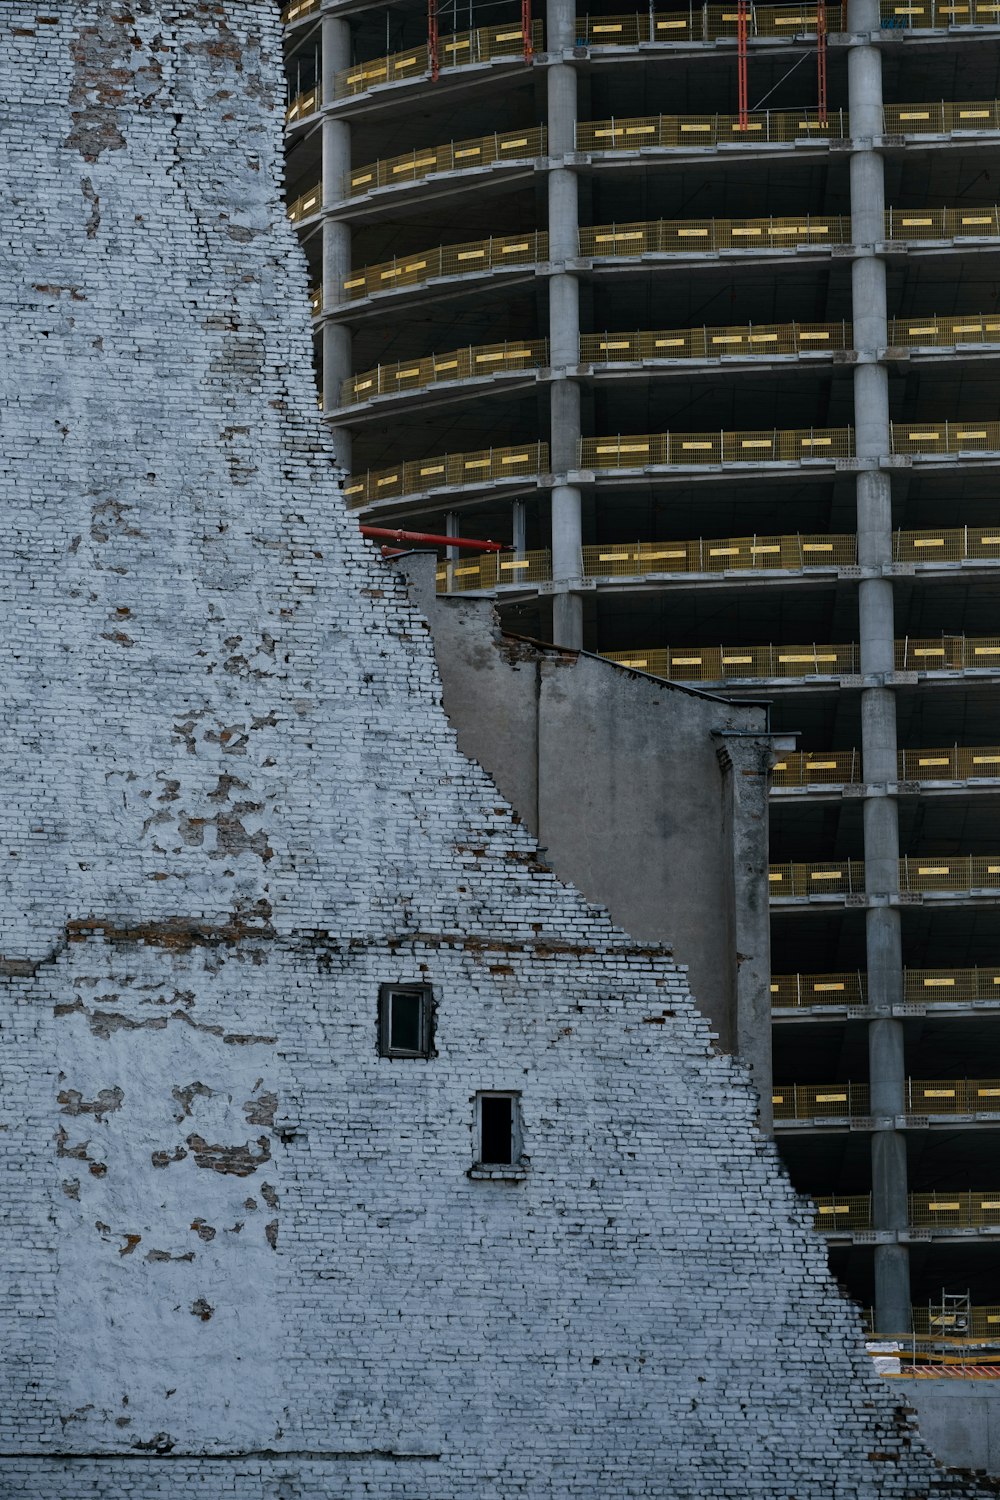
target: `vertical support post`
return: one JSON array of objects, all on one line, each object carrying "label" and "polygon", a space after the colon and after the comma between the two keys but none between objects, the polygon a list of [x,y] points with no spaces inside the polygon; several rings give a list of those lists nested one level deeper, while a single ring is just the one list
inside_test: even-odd
[{"label": "vertical support post", "polygon": [[526,508],[523,501],[513,501],[512,506],[512,541],[515,560],[523,560],[526,554]]},{"label": "vertical support post", "polygon": [[[562,268],[579,253],[579,211],[576,173],[563,162],[575,149],[577,82],[574,67],[559,61],[547,70],[549,256],[557,269],[549,280],[549,325],[550,363],[553,377],[550,387],[550,459],[554,482],[551,500],[552,575],[555,586],[552,633],[555,644],[577,649],[583,646],[583,605],[578,587],[582,566],[582,496],[579,488],[569,483],[567,475],[578,466],[581,431],[581,389],[570,373],[579,363],[580,313],[579,280],[574,273]],[[575,43],[575,0],[549,0],[547,15],[549,53],[559,54],[570,50]]]},{"label": "vertical support post", "polygon": [[532,32],[532,15],[531,0],[521,0],[521,22],[524,60],[527,65],[532,62],[534,55]]},{"label": "vertical support post", "polygon": [[817,0],[817,73],[818,95],[818,122],[821,127],[826,127],[828,120],[827,85],[827,25],[825,0]]},{"label": "vertical support post", "polygon": [[432,82],[436,83],[439,78],[440,66],[438,0],[428,0],[428,17],[427,21],[428,43],[427,41],[431,78]]},{"label": "vertical support post", "polygon": [[[454,591],[454,569],[460,555],[459,548],[449,545],[446,549],[446,589],[449,593]],[[445,534],[450,537],[456,537],[460,535],[459,518],[456,512],[447,512],[445,519]]]},{"label": "vertical support post", "polygon": [[[905,1112],[905,1061],[902,1022],[891,1013],[904,996],[899,903],[899,842],[897,802],[884,789],[897,780],[896,704],[891,679],[894,669],[894,599],[891,578],[877,575],[859,582],[860,670],[870,683],[861,692],[861,745],[866,789],[863,812],[866,889],[870,897],[883,898],[866,911],[866,941],[870,1019],[868,1024],[870,1107],[875,1126],[871,1139],[873,1227],[883,1230],[902,1230],[907,1224],[908,1192],[905,1136],[895,1123]],[[884,464],[891,451],[887,369],[877,358],[887,342],[886,266],[877,249],[884,239],[884,174],[882,158],[872,145],[882,132],[881,54],[871,37],[880,30],[879,0],[848,0],[848,30],[860,37],[848,53],[849,108],[854,149],[849,163],[854,257],[852,265],[852,306],[857,362],[854,379],[855,435],[857,457],[867,464],[857,479],[858,564],[877,573],[892,560],[892,500],[890,478]],[[906,1245],[890,1243],[874,1246],[875,1331],[898,1335],[909,1329],[911,1320],[908,1251]]]},{"label": "vertical support post", "polygon": [[737,0],[738,112],[738,126],[741,131],[746,131],[749,123],[748,112],[748,0]]},{"label": "vertical support post", "polygon": [[[353,372],[351,329],[331,316],[343,299],[344,281],[350,278],[352,251],[350,226],[330,218],[328,211],[344,197],[351,166],[351,131],[347,121],[323,118],[321,139],[322,157],[322,302],[323,416],[332,423],[332,435],[338,464],[349,473],[351,466],[352,435],[348,428],[336,425],[336,412],[341,403],[341,387]],[[327,105],[334,99],[336,74],[350,66],[350,29],[348,21],[324,14],[321,27],[321,58],[322,102]]]}]

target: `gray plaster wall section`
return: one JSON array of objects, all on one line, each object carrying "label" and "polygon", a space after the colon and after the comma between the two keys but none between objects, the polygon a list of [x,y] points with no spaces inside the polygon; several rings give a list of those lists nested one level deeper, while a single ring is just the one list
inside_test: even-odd
[{"label": "gray plaster wall section", "polygon": [[[3,241],[7,381],[0,561],[5,626],[2,1160],[0,1490],[42,1500],[231,1494],[242,1500],[541,1496],[903,1498],[977,1493],[972,1480],[940,1472],[860,1349],[858,1314],[829,1279],[823,1249],[769,1142],[756,1134],[746,1070],[717,1052],[670,956],[651,954],[538,864],[533,842],[485,774],[460,754],[444,712],[426,623],[347,517],[314,404],[304,265],[281,206],[281,63],[277,8],[260,0],[66,0],[57,7],[7,3],[0,17],[6,137]],[[375,1053],[375,992],[384,979],[429,981],[437,999],[436,1057],[389,1063]],[[474,1092],[486,1088],[520,1092],[527,1163],[520,1182],[471,1178]]]},{"label": "gray plaster wall section", "polygon": [[693,991],[725,1050],[739,1053],[753,1068],[766,1121],[770,1118],[770,975],[767,891],[767,784],[770,748],[764,707],[731,703],[628,671],[593,656],[542,648],[501,636],[489,601],[435,597],[433,557],[416,555],[400,563],[432,627],[446,710],[455,726],[460,748],[487,770],[541,844],[556,874],[607,907],[613,918],[641,941],[668,945],[687,968]]},{"label": "gray plaster wall section", "polygon": [[1000,1475],[1000,1381],[991,1379],[953,1380],[938,1378],[894,1381],[895,1386],[918,1414],[921,1431],[943,1462],[983,1470],[994,1476]]}]

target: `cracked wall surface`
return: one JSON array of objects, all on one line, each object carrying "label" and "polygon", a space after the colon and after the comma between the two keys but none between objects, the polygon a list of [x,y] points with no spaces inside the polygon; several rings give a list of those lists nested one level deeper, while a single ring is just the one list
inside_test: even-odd
[{"label": "cracked wall surface", "polygon": [[[0,17],[7,129],[3,276],[7,323],[1,569],[5,621],[0,1094],[4,1263],[0,1485],[4,1493],[70,1500],[85,1496],[408,1497],[895,1497],[977,1493],[971,1480],[939,1472],[861,1351],[859,1316],[831,1281],[808,1211],[753,1125],[754,1101],[742,1067],[717,1052],[670,953],[640,946],[551,875],[489,779],[455,749],[424,620],[347,516],[314,402],[304,265],[281,205],[280,41],[276,8],[262,0],[9,0]],[[480,1088],[520,1091],[527,1170],[518,1182],[473,1180],[473,1097]],[[378,985],[408,979],[434,986],[437,1055],[427,1060],[381,1060],[375,1047]]]}]

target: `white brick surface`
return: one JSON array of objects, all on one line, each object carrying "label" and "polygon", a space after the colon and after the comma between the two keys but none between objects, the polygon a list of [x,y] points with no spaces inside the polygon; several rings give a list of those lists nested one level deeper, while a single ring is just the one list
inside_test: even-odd
[{"label": "white brick surface", "polygon": [[[0,235],[7,314],[0,565],[4,616],[2,1197],[4,1260],[0,1493],[57,1499],[238,1495],[243,1500],[649,1497],[802,1500],[974,1492],[938,1474],[860,1353],[858,1316],[827,1277],[824,1252],[771,1147],[753,1133],[753,1101],[740,1068],[717,1054],[669,956],[642,949],[537,864],[530,842],[485,776],[455,751],[424,623],[346,514],[314,404],[304,265],[281,205],[280,33],[266,0],[8,1],[0,17],[8,186]],[[523,1182],[470,1180],[472,1096],[482,1088],[521,1090],[528,1172]],[[428,1062],[388,1062],[375,1055],[378,984],[417,978],[435,986],[438,1055]]]}]

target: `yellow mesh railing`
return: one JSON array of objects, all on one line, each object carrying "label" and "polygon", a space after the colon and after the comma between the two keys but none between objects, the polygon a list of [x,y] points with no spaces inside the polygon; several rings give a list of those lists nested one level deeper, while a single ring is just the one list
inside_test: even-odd
[{"label": "yellow mesh railing", "polygon": [[[576,21],[576,36],[579,43],[592,46],[634,46],[652,41],[713,41],[724,38],[737,38],[737,11],[735,5],[708,4],[685,12],[647,13],[612,16],[577,16]],[[814,3],[798,5],[747,6],[749,36],[786,38],[816,32],[816,7]],[[826,8],[828,30],[835,31],[841,29],[841,6],[834,4]]]},{"label": "yellow mesh railing", "polygon": [[[1000,777],[1000,746],[955,747],[948,747],[897,751],[897,773],[900,781],[962,781],[976,779],[995,779]],[[857,748],[839,751],[789,752],[772,768],[773,786],[791,788],[827,784],[858,783],[863,781],[861,754]]]},{"label": "yellow mesh railing", "polygon": [[745,678],[799,678],[814,674],[833,675],[858,672],[858,647],[853,644],[841,645],[807,645],[655,648],[647,651],[605,652],[604,657],[624,667],[630,667],[675,681],[721,681]]},{"label": "yellow mesh railing", "polygon": [[972,638],[961,636],[943,636],[935,639],[904,639],[895,643],[895,668],[901,671],[962,670],[997,668],[1000,664],[1000,638]]},{"label": "yellow mesh railing", "polygon": [[977,208],[943,209],[886,209],[885,214],[885,233],[888,241],[911,241],[965,238],[992,238],[1000,236],[1000,209],[994,206]]},{"label": "yellow mesh railing", "polygon": [[485,554],[479,557],[464,556],[453,564],[440,563],[436,573],[436,588],[439,593],[461,592],[469,590],[492,590],[505,585],[550,580],[552,575],[550,550],[529,551],[519,557],[508,554]]},{"label": "yellow mesh railing", "polygon": [[650,466],[685,466],[720,462],[748,464],[818,460],[829,462],[853,455],[853,430],[849,428],[732,432],[639,434],[585,438],[580,443],[580,467],[596,470],[641,469]]},{"label": "yellow mesh railing", "polygon": [[318,181],[315,185],[300,195],[288,205],[287,213],[289,219],[293,224],[320,212],[322,205],[322,185]]},{"label": "yellow mesh railing", "polygon": [[915,317],[907,319],[892,319],[889,323],[889,343],[893,346],[951,346],[964,343],[1000,343],[1000,315],[965,314],[953,317]]},{"label": "yellow mesh railing", "polygon": [[[967,969],[904,969],[904,1001],[909,1004],[972,1003],[982,1000],[1000,1001],[1000,968],[971,968]],[[770,984],[771,1005],[775,1008],[790,1009],[828,1004],[835,1005],[864,1006],[868,1004],[867,974],[863,972],[851,973],[771,975]]]},{"label": "yellow mesh railing", "polygon": [[770,981],[771,1004],[773,1008],[792,1009],[826,1004],[856,1006],[867,1006],[867,974],[856,972],[807,975],[800,974],[772,975]]},{"label": "yellow mesh railing", "polygon": [[950,27],[970,25],[985,26],[996,26],[1000,17],[1000,6],[993,0],[945,0],[945,4],[932,0],[882,0],[881,9],[882,29],[946,29]]},{"label": "yellow mesh railing", "polygon": [[772,768],[772,782],[775,787],[800,787],[818,784],[858,783],[862,780],[860,752],[855,748],[841,751],[803,752],[787,752]]},{"label": "yellow mesh railing", "polygon": [[735,220],[725,219],[615,223],[581,227],[579,233],[580,255],[596,257],[630,257],[651,253],[678,253],[701,254],[724,250],[782,249],[803,245],[845,244],[850,242],[851,222],[848,217],[803,215],[789,218],[766,217]]},{"label": "yellow mesh railing", "polygon": [[[946,1334],[954,1332],[957,1325],[962,1325],[962,1333],[974,1339],[997,1338],[1000,1334],[1000,1306],[975,1306],[963,1313],[949,1313],[925,1305],[912,1307],[913,1330],[917,1335],[929,1336],[940,1333]],[[875,1326],[870,1320],[869,1326]]]},{"label": "yellow mesh railing", "polygon": [[970,1079],[920,1080],[906,1079],[905,1113],[912,1116],[990,1114],[1000,1113],[1000,1079]]},{"label": "yellow mesh railing", "polygon": [[548,342],[544,340],[523,340],[451,350],[419,359],[404,360],[365,371],[342,382],[341,401],[344,406],[367,400],[377,395],[396,394],[445,382],[480,378],[546,366],[548,359]]},{"label": "yellow mesh railing", "polygon": [[829,111],[827,122],[820,122],[817,110],[802,109],[787,111],[758,111],[750,114],[746,123],[741,125],[739,116],[718,114],[673,116],[667,115],[581,122],[576,125],[575,143],[578,151],[618,151],[649,147],[672,148],[706,147],[736,143],[785,143],[811,139],[847,139],[849,130],[846,112],[840,109]]},{"label": "yellow mesh railing", "polygon": [[442,455],[403,463],[394,467],[351,476],[343,490],[348,506],[352,508],[396,497],[436,490],[446,486],[471,485],[489,481],[535,475],[547,471],[549,461],[548,444],[530,443],[514,447],[492,448],[475,452]]},{"label": "yellow mesh railing", "polygon": [[321,0],[292,0],[291,4],[286,5],[281,12],[281,21],[283,25],[289,25],[319,11]]},{"label": "yellow mesh railing", "polygon": [[[898,863],[899,890],[909,893],[952,892],[1000,889],[1000,856],[960,856],[901,857]],[[817,894],[863,893],[865,889],[865,865],[863,860],[778,863],[769,867],[769,892],[772,897],[805,897]]]},{"label": "yellow mesh railing", "polygon": [[286,125],[292,124],[301,119],[316,112],[321,106],[321,92],[318,85],[299,93],[288,105],[285,112],[285,121]]},{"label": "yellow mesh railing", "polygon": [[[762,677],[774,678],[848,674],[859,672],[859,651],[856,644],[804,645],[657,648],[601,653],[620,665],[679,680],[720,681]],[[972,638],[957,636],[926,640],[904,640],[895,642],[895,667],[901,671],[968,670],[1000,667],[1000,638]]]},{"label": "yellow mesh railing", "polygon": [[1000,558],[1000,527],[963,527],[936,531],[895,532],[893,538],[893,555],[895,561],[931,562],[938,561],[958,561],[970,559]]},{"label": "yellow mesh railing", "polygon": [[906,750],[898,752],[899,778],[905,781],[945,780],[965,780],[1000,777],[1000,747],[965,747],[954,746],[938,749]]},{"label": "yellow mesh railing", "polygon": [[819,894],[857,894],[865,892],[865,864],[863,860],[849,860],[816,862],[796,862],[770,865],[768,875],[770,896],[803,898]]},{"label": "yellow mesh railing", "polygon": [[945,1191],[933,1193],[912,1193],[908,1195],[908,1218],[911,1226],[922,1228],[971,1227],[1000,1226],[1000,1191]]},{"label": "yellow mesh railing", "polygon": [[545,154],[547,134],[544,126],[479,137],[430,147],[416,148],[404,154],[372,162],[352,170],[345,182],[345,197],[369,192],[376,188],[424,179],[434,173],[467,169],[511,161],[537,158]]},{"label": "yellow mesh railing", "polygon": [[548,254],[548,234],[534,231],[522,234],[443,246],[399,256],[389,261],[354,270],[342,284],[346,300],[357,299],[398,287],[418,285],[436,277],[493,270],[545,261]]},{"label": "yellow mesh railing", "polygon": [[863,1195],[814,1197],[816,1207],[815,1226],[823,1232],[866,1230],[872,1228],[872,1207],[870,1194]]},{"label": "yellow mesh railing", "polygon": [[907,135],[913,134],[991,131],[1000,130],[1000,101],[939,102],[924,104],[883,105],[883,121],[885,133]]},{"label": "yellow mesh railing", "polygon": [[929,423],[913,423],[895,422],[890,424],[891,438],[891,450],[894,454],[911,455],[942,453],[1000,452],[1000,423],[985,421],[952,422],[940,421]]},{"label": "yellow mesh railing", "polygon": [[580,340],[581,363],[606,364],[663,359],[694,358],[717,358],[726,354],[798,354],[850,349],[852,341],[852,326],[846,322],[829,324],[750,325],[739,327],[708,327],[636,332],[584,334]]},{"label": "yellow mesh railing", "polygon": [[838,1117],[867,1117],[869,1113],[869,1084],[848,1082],[839,1084],[820,1084],[808,1085],[798,1084],[774,1085],[772,1096],[773,1115],[776,1122],[784,1120]]},{"label": "yellow mesh railing", "polygon": [[[521,27],[509,24],[479,28],[471,31],[441,36],[439,43],[439,68],[442,72],[476,64],[524,58],[524,39]],[[406,50],[357,64],[336,74],[334,81],[334,98],[361,94],[376,85],[420,78],[430,71],[430,58],[427,44],[421,44]],[[542,22],[534,21],[531,27],[532,46],[537,52],[542,46]]]},{"label": "yellow mesh railing", "polygon": [[762,536],[674,542],[642,542],[583,546],[583,575],[592,577],[640,576],[652,573],[708,573],[741,569],[798,569],[822,563],[849,566],[856,563],[856,540],[855,536],[794,535],[790,536]]},{"label": "yellow mesh railing", "polygon": [[991,890],[1000,889],[1000,856],[960,856],[927,856],[919,858],[904,855],[899,862],[899,884],[902,891],[915,893],[932,892],[961,892],[982,889]]}]

